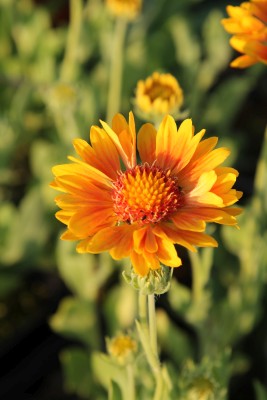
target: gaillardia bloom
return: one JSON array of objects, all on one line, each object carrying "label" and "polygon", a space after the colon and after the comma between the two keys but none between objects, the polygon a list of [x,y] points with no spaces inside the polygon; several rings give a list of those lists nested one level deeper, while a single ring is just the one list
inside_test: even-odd
[{"label": "gaillardia bloom", "polygon": [[227,6],[227,12],[230,18],[223,19],[222,23],[226,31],[234,35],[230,40],[230,43],[233,48],[243,54],[237,58],[230,64],[232,67],[245,68],[257,63],[261,62],[267,65],[267,0],[252,0],[249,2],[245,2],[238,6]]},{"label": "gaillardia bloom", "polygon": [[[170,267],[176,267],[182,264],[174,245],[178,244],[196,252],[195,246],[217,246],[217,242],[204,232],[207,222],[237,226],[236,215],[240,214],[240,209],[231,207],[243,194],[232,188],[238,174],[234,168],[220,166],[230,153],[226,148],[214,149],[218,138],[212,137],[202,141],[205,129],[194,135],[194,128],[190,119],[186,119],[177,130],[176,124],[172,116],[165,116],[157,131],[152,124],[146,123],[139,130],[136,143],[136,134],[134,116],[129,113],[129,124],[122,115],[118,113],[113,119],[111,127],[102,121],[103,129],[93,125],[90,132],[90,144],[81,139],[74,140],[74,147],[80,158],[68,157],[72,163],[56,166],[52,169],[56,179],[50,185],[63,193],[56,198],[56,203],[62,209],[56,213],[56,217],[67,226],[67,231],[60,237],[65,240],[78,240],[77,251],[81,253],[97,253],[108,251],[116,261],[128,256],[136,273],[143,276],[147,275],[149,271],[161,268],[161,264]],[[141,160],[137,162],[136,146]]]},{"label": "gaillardia bloom", "polygon": [[120,364],[122,365],[127,364],[127,363],[132,361],[134,353],[137,351],[137,342],[134,340],[128,335],[119,334],[115,337],[111,338],[107,338],[107,348],[108,352],[111,356],[113,358]]},{"label": "gaillardia bloom", "polygon": [[161,119],[164,115],[169,114],[173,115],[175,117],[179,115],[180,108],[184,102],[183,92],[176,78],[172,75],[168,73],[161,73],[155,72],[145,80],[140,80],[137,84],[134,102],[137,113],[144,117],[144,120],[148,118],[154,121]]},{"label": "gaillardia bloom", "polygon": [[130,20],[134,19],[135,18],[139,15],[141,8],[142,4],[142,0],[106,0],[107,7],[109,8],[111,12],[114,16],[124,18]]}]

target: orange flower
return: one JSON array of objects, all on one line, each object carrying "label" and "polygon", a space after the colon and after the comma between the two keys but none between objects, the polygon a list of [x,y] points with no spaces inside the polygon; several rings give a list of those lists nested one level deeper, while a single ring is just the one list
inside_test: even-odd
[{"label": "orange flower", "polygon": [[227,10],[229,18],[221,20],[226,31],[234,35],[230,40],[230,44],[234,49],[243,54],[230,63],[231,67],[244,68],[260,62],[267,64],[267,0],[252,0],[249,2],[245,2],[238,6],[227,6]]},{"label": "orange flower", "polygon": [[205,129],[194,135],[194,128],[190,119],[186,119],[178,129],[172,116],[165,116],[158,130],[151,123],[144,124],[138,132],[137,145],[141,162],[137,162],[136,151],[136,136],[134,116],[129,113],[129,124],[120,113],[113,118],[112,128],[102,121],[103,129],[93,125],[90,132],[90,144],[81,139],[74,140],[74,147],[80,158],[69,157],[72,163],[56,166],[52,169],[56,179],[50,186],[64,193],[56,197],[56,203],[62,210],[57,212],[56,217],[68,227],[61,238],[65,240],[80,240],[76,250],[81,253],[97,253],[108,251],[115,260],[129,256],[136,273],[143,276],[147,275],[149,271],[159,269],[162,264],[173,268],[182,264],[177,254],[174,244],[182,245],[192,251],[196,251],[195,246],[217,246],[217,242],[211,237],[204,233],[207,222],[237,226],[236,215],[240,214],[240,209],[231,207],[243,194],[232,188],[239,173],[234,169],[220,166],[231,152],[225,148],[214,149],[218,138],[212,137],[202,141]]}]

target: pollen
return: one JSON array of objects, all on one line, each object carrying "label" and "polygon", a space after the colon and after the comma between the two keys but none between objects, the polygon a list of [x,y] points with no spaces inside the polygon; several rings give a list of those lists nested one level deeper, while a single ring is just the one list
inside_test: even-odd
[{"label": "pollen", "polygon": [[120,174],[114,186],[112,197],[114,204],[114,210],[119,222],[126,222],[130,224],[136,223],[141,225],[151,223],[157,223],[163,220],[168,220],[171,214],[178,210],[182,203],[182,194],[177,181],[177,178],[172,176],[170,170],[164,170],[158,167],[146,164],[138,165]]}]

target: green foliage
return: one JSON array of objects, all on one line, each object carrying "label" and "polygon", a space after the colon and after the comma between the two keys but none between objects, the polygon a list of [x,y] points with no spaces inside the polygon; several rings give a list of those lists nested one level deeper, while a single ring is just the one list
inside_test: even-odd
[{"label": "green foliage", "polygon": [[257,398],[257,400],[266,400],[267,398],[267,393],[266,389],[260,382],[256,381],[254,384],[255,389]]},{"label": "green foliage", "polygon": [[72,339],[80,340],[81,341],[89,346],[91,343],[96,344],[100,339],[98,335],[97,322],[95,309],[95,305],[90,302],[85,300],[72,297],[66,297],[60,304],[59,308],[50,320],[50,325],[55,331]]},{"label": "green foliage", "polygon": [[63,368],[63,372],[65,376],[65,388],[66,392],[71,393],[76,393],[83,398],[88,398],[92,393],[92,373],[90,365],[90,359],[88,354],[82,348],[76,347],[72,347],[63,351],[60,356]]}]

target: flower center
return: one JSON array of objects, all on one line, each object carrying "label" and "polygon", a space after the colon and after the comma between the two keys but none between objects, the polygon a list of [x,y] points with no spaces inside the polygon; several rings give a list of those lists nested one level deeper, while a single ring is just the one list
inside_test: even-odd
[{"label": "flower center", "polygon": [[156,223],[162,220],[167,220],[169,216],[181,206],[182,202],[182,195],[176,177],[171,177],[171,170],[163,170],[155,166],[139,165],[120,174],[117,180],[114,184],[112,198],[114,202],[114,210],[120,222],[144,224],[151,223]]},{"label": "flower center", "polygon": [[169,100],[171,96],[175,94],[172,88],[166,85],[165,85],[154,83],[151,88],[148,89],[146,94],[148,95],[151,101],[152,102],[158,98],[161,98],[165,100]]}]

